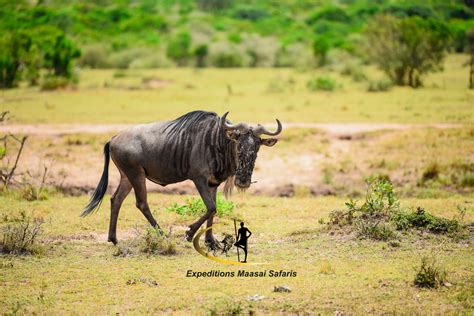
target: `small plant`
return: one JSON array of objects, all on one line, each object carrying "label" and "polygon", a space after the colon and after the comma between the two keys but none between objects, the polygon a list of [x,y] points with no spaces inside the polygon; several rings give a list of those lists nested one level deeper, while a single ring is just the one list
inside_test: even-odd
[{"label": "small plant", "polygon": [[375,80],[377,81],[372,80],[368,82],[367,91],[370,92],[385,92],[390,90],[393,86],[393,85],[392,81],[388,80]]},{"label": "small plant", "polygon": [[430,162],[425,168],[422,174],[421,182],[423,184],[430,180],[434,180],[438,179],[440,172],[440,167],[438,163],[436,162]]},{"label": "small plant", "polygon": [[136,230],[136,236],[130,240],[119,243],[114,254],[114,256],[124,257],[135,256],[139,254],[154,255],[163,255],[168,256],[177,254],[176,240],[171,236],[171,231],[167,236],[159,229],[151,227],[147,227],[144,233],[143,231]]},{"label": "small plant", "polygon": [[61,77],[51,76],[45,77],[42,82],[40,88],[43,91],[49,91],[66,88],[70,83],[70,82],[67,78]]},{"label": "small plant", "polygon": [[415,276],[414,281],[415,286],[425,288],[438,288],[446,283],[446,272],[444,268],[437,264],[436,260],[434,258],[422,257],[421,264]]},{"label": "small plant", "polygon": [[[201,198],[188,197],[185,204],[180,205],[177,203],[175,203],[169,207],[166,208],[167,211],[174,212],[180,215],[186,215],[193,216],[207,212],[207,208]],[[218,193],[216,199],[217,215],[220,216],[224,215],[229,214],[235,209],[235,203],[231,201],[224,199],[220,193]]]},{"label": "small plant", "polygon": [[413,228],[416,229],[425,229],[431,233],[440,234],[452,234],[459,233],[464,229],[460,222],[456,219],[448,219],[435,216],[427,212],[421,207],[417,207],[416,211],[401,211],[397,212],[392,215],[392,221],[395,225],[397,230],[408,230]]},{"label": "small plant", "polygon": [[351,226],[358,237],[376,240],[388,240],[394,238],[395,235],[389,224],[389,220],[392,213],[399,210],[399,202],[394,193],[393,186],[389,179],[382,177],[367,180],[368,186],[364,203],[360,206],[352,199],[345,203],[347,210],[335,210],[330,213],[328,225],[332,227],[336,226],[340,227]]},{"label": "small plant", "polygon": [[21,212],[20,216],[12,221],[14,222],[2,228],[2,239],[0,245],[0,249],[2,253],[19,255],[28,254],[38,254],[42,252],[43,248],[38,242],[38,237],[41,232],[42,221],[28,217],[25,212]]},{"label": "small plant", "polygon": [[325,260],[321,262],[321,267],[320,265],[319,273],[324,274],[328,274],[326,275],[332,274],[336,273],[335,272],[334,268],[329,261]]},{"label": "small plant", "polygon": [[306,85],[309,91],[335,91],[338,86],[337,84],[332,78],[328,77],[317,77],[319,78],[312,79],[308,81]]}]

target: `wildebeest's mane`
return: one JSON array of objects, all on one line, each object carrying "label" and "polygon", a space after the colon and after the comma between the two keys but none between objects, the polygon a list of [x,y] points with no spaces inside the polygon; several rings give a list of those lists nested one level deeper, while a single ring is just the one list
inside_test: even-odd
[{"label": "wildebeest's mane", "polygon": [[219,117],[216,113],[212,112],[198,110],[187,113],[168,123],[164,129],[168,136],[172,137],[173,141],[169,143],[167,150],[174,153],[175,159],[174,163],[177,170],[180,170],[186,173],[190,166],[188,151],[183,149],[191,148],[195,142],[200,142],[200,147],[213,156],[209,161],[212,166],[216,180],[221,181],[227,180],[225,194],[227,195],[231,193],[236,167],[236,153],[235,144],[226,137],[223,129],[221,129]]},{"label": "wildebeest's mane", "polygon": [[176,134],[182,131],[192,132],[202,121],[209,117],[217,117],[217,113],[199,110],[194,111],[190,112],[181,116],[174,120],[169,122],[164,131],[168,131],[170,135]]}]

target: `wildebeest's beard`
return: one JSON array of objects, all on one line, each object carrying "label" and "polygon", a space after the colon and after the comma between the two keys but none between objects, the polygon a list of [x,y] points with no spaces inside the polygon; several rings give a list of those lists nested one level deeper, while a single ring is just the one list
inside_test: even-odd
[{"label": "wildebeest's beard", "polygon": [[276,119],[278,126],[276,132],[269,132],[266,128],[259,124],[255,127],[252,127],[245,123],[231,124],[226,118],[229,112],[226,112],[220,119],[220,124],[227,138],[235,144],[236,158],[236,162],[237,168],[234,176],[227,179],[224,192],[231,192],[232,184],[230,181],[235,178],[234,183],[240,190],[244,190],[248,188],[252,182],[251,180],[256,158],[261,145],[264,145],[270,147],[277,143],[277,139],[273,138],[261,138],[262,135],[273,136],[279,135],[282,130],[282,125],[280,121]]},{"label": "wildebeest's beard", "polygon": [[237,149],[238,163],[235,176],[235,185],[241,190],[245,190],[251,185],[252,175],[259,148],[260,148],[261,142],[260,138],[253,135],[252,131],[250,131],[245,134],[240,135],[238,140]]}]

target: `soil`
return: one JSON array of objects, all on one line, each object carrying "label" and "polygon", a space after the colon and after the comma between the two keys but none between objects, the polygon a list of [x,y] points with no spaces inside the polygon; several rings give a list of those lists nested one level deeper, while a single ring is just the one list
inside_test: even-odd
[{"label": "soil", "polygon": [[[40,180],[43,166],[48,166],[47,182],[61,188],[65,192],[72,195],[79,195],[91,192],[97,184],[103,169],[102,144],[107,136],[132,126],[125,124],[104,125],[100,124],[66,124],[58,125],[36,124],[0,124],[0,135],[9,133],[16,134],[27,134],[29,139],[20,160],[18,173],[28,172]],[[273,148],[262,148],[258,157],[252,180],[257,182],[247,191],[256,194],[264,194],[274,196],[295,196],[300,190],[312,195],[330,195],[335,193],[335,189],[324,183],[324,166],[339,161],[343,158],[354,154],[354,144],[364,137],[364,133],[378,131],[395,131],[416,128],[454,128],[460,126],[453,124],[413,125],[397,124],[369,124],[357,123],[345,124],[287,123],[284,127],[296,127],[313,128],[321,130],[328,141],[328,148],[322,152],[306,150],[296,152],[291,150],[279,151],[278,145]],[[182,194],[197,193],[191,180],[164,187],[148,182],[148,190],[172,194]],[[72,134],[98,134],[97,144],[84,144],[80,140],[66,142],[65,137]],[[118,172],[111,163],[109,179],[109,191],[113,191],[118,184],[119,176]],[[344,180],[350,186],[350,178],[359,178],[360,169],[346,172]],[[387,133],[372,134],[371,138],[379,139]]]}]

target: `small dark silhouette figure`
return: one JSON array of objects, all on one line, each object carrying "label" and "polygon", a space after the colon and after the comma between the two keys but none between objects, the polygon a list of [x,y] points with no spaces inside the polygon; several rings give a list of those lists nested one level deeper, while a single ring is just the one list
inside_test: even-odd
[{"label": "small dark silhouette figure", "polygon": [[240,224],[241,227],[238,231],[237,241],[234,245],[239,248],[243,250],[245,254],[245,258],[243,262],[247,262],[247,248],[248,238],[252,235],[251,231],[244,227],[244,223],[242,221]]}]

